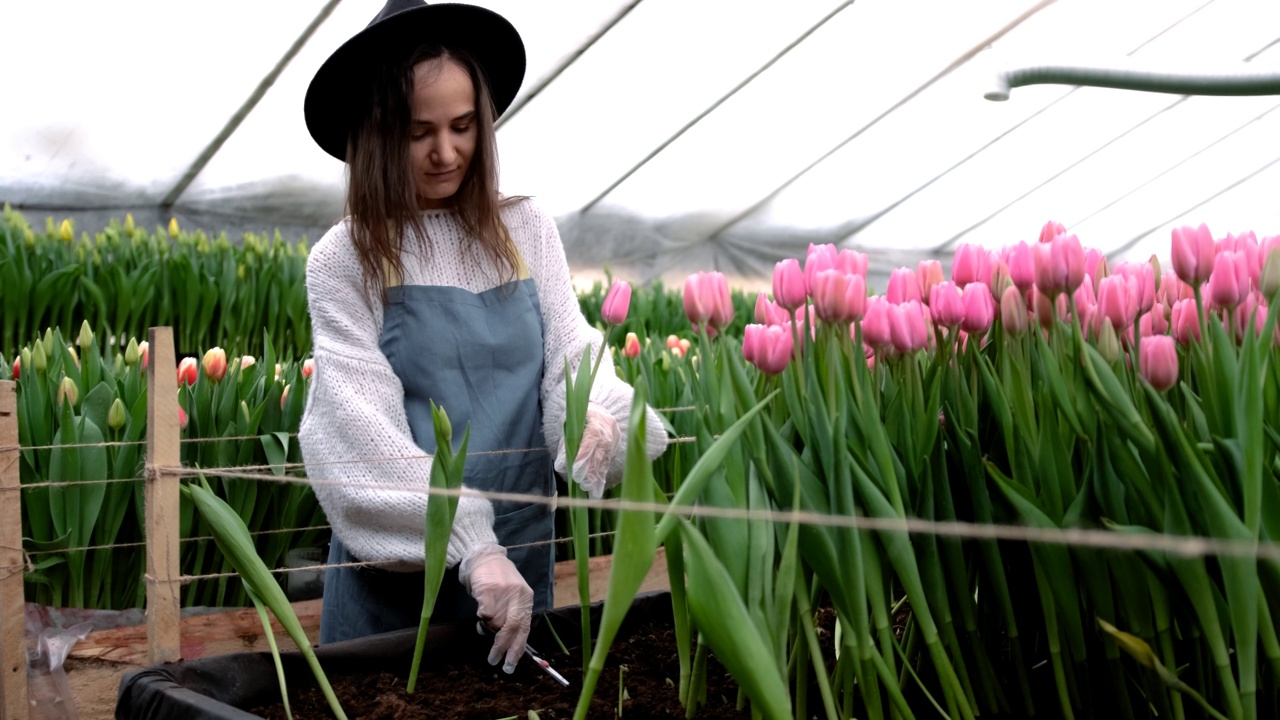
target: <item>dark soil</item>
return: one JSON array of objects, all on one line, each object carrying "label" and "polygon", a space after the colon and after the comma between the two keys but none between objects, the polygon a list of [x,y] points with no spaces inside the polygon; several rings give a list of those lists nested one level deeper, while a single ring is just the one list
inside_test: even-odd
[{"label": "dark soil", "polygon": [[[405,694],[406,679],[390,674],[330,678],[345,712],[351,720],[359,718],[383,720],[494,720],[513,717],[525,720],[533,710],[541,720],[572,718],[582,685],[581,655],[568,656],[553,645],[539,648],[553,667],[572,683],[566,689],[524,658],[510,677],[482,661],[460,662],[421,673],[415,695]],[[593,718],[616,718],[619,692],[619,667],[624,668],[622,675],[623,700],[621,706],[622,718],[685,718],[685,710],[678,700],[679,665],[674,632],[668,619],[642,622],[629,636],[615,640],[595,692],[589,716]],[[748,718],[749,710],[737,710],[738,686],[713,656],[709,656],[706,675],[706,704],[695,713],[698,718]],[[332,718],[323,694],[312,688],[294,699],[291,706],[295,720]],[[280,719],[286,718],[281,705],[252,711],[265,718]]]}]

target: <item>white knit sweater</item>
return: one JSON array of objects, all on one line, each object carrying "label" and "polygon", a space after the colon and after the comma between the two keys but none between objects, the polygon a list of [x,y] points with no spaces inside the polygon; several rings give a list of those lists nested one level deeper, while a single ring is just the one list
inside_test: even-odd
[{"label": "white knit sweater", "polygon": [[[314,489],[335,533],[352,554],[364,561],[393,563],[387,567],[403,571],[420,569],[424,559],[424,523],[431,462],[412,439],[405,410],[403,386],[378,345],[384,319],[381,299],[364,292],[359,261],[345,220],[332,228],[315,246],[308,260],[306,280],[313,335],[315,368],[298,437],[310,479],[321,481]],[[555,221],[528,199],[504,209],[501,215],[537,286],[544,323],[545,368],[542,386],[543,427],[548,449],[554,458],[562,436],[565,408],[563,369],[566,356],[575,370],[588,343],[598,350],[603,337],[583,319]],[[403,285],[453,286],[477,293],[497,287],[501,278],[451,210],[431,210],[422,214],[430,248],[405,250]],[[459,500],[446,561],[452,568],[480,544],[495,543],[492,504],[482,497],[465,496]],[[625,439],[634,390],[618,377],[606,351],[590,399],[615,416]],[[667,447],[666,431],[652,407],[647,414],[648,456],[655,459]],[[626,461],[624,446],[615,455],[609,482],[619,481]]]}]

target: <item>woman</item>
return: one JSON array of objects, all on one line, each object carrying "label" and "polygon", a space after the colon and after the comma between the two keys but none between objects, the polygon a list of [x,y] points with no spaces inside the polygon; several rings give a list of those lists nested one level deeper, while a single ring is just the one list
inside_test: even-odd
[{"label": "woman", "polygon": [[[391,0],[368,27],[339,48],[316,73],[304,102],[307,126],[320,147],[348,164],[347,217],[328,232],[309,255],[307,281],[316,366],[299,438],[309,475],[334,531],[329,564],[376,562],[379,566],[331,568],[326,574],[321,625],[321,643],[418,625],[422,600],[423,533],[431,453],[435,450],[430,404],[445,408],[455,428],[471,427],[464,486],[479,491],[555,495],[553,467],[563,473],[564,362],[576,366],[588,344],[598,348],[603,339],[582,317],[554,220],[526,199],[498,196],[494,120],[512,102],[524,75],[524,48],[518,33],[504,18],[479,7]],[[488,661],[511,673],[523,652],[532,614],[552,606],[553,518],[550,504],[509,502],[467,495],[460,499],[447,550],[447,571],[433,618],[482,617],[497,633]],[[618,379],[606,356],[593,391],[575,477],[594,498],[621,478],[632,388]],[[650,458],[662,454],[667,435],[652,408],[646,416]]]}]

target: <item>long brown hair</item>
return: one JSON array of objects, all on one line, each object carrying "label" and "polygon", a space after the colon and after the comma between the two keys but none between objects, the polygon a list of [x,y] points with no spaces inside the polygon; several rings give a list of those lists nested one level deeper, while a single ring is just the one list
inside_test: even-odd
[{"label": "long brown hair", "polygon": [[516,277],[520,258],[499,213],[501,207],[520,201],[522,197],[500,198],[498,194],[498,165],[495,137],[495,112],[487,82],[477,63],[466,53],[434,44],[419,48],[403,62],[386,64],[374,80],[368,100],[347,141],[348,185],[345,213],[351,217],[352,239],[361,262],[366,292],[384,295],[391,271],[396,279],[405,277],[401,252],[410,233],[429,245],[413,181],[409,149],[414,68],[421,62],[438,59],[455,62],[469,73],[475,91],[477,130],[476,146],[460,187],[451,200],[465,230],[476,240],[504,283]]}]

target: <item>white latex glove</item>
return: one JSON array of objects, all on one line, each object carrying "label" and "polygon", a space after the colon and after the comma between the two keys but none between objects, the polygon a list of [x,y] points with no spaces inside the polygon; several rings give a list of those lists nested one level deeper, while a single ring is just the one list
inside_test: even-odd
[{"label": "white latex glove", "polygon": [[514,672],[517,662],[524,651],[531,624],[534,592],[508,557],[505,548],[495,544],[485,544],[472,551],[460,564],[459,576],[467,590],[478,603],[478,617],[485,621],[497,634],[488,658],[492,666],[504,660],[503,671],[509,674]]},{"label": "white latex glove", "polygon": [[[608,472],[622,443],[620,428],[614,416],[594,404],[588,404],[583,435],[573,469],[573,478],[591,499],[600,499],[607,488]],[[556,471],[565,476],[567,470],[566,449],[562,438],[554,466]]]}]

